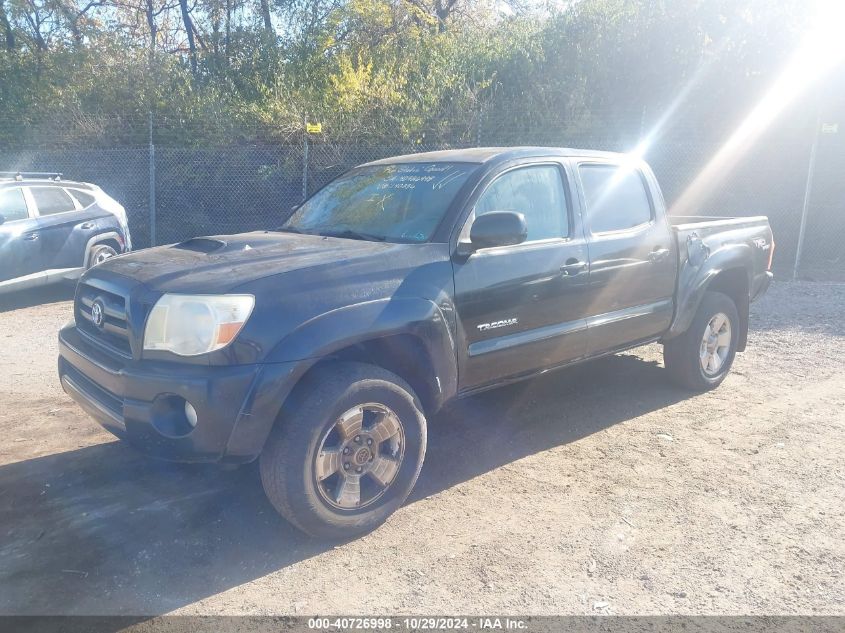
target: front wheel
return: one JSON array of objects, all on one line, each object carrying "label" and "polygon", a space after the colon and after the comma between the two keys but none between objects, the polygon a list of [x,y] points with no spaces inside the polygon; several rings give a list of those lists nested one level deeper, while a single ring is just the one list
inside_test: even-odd
[{"label": "front wheel", "polygon": [[723,293],[715,292],[706,292],[689,329],[681,335],[666,342],[664,346],[664,364],[674,381],[684,387],[698,391],[703,391],[715,388],[724,380],[728,373],[735,357],[739,331],[739,318],[736,306],[732,299]]},{"label": "front wheel", "polygon": [[267,496],[276,509],[290,522],[303,531],[314,536],[339,539],[348,538],[370,531],[387,519],[408,497],[419,475],[426,449],[426,420],[414,392],[401,378],[378,367],[359,363],[335,363],[311,372],[297,390],[293,403],[278,422],[260,458],[260,475]]}]

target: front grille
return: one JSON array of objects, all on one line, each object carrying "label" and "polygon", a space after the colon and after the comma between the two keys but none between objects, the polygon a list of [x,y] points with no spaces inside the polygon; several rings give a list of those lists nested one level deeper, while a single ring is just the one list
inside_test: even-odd
[{"label": "front grille", "polygon": [[[125,297],[84,283],[80,283],[77,290],[76,302],[77,324],[78,329],[100,344],[128,358],[132,358],[129,329]],[[100,323],[95,325],[94,304],[98,304]]]}]

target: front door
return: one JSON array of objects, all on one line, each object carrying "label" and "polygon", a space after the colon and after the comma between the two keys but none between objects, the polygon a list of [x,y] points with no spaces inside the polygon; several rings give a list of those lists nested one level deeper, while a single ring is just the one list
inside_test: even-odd
[{"label": "front door", "polygon": [[491,179],[478,197],[461,234],[461,241],[468,241],[469,227],[476,216],[491,211],[516,211],[524,214],[528,230],[527,240],[519,245],[480,249],[467,256],[456,256],[454,261],[455,299],[460,331],[459,376],[460,390],[464,391],[567,362],[583,356],[586,351],[585,317],[589,271],[586,245],[580,223],[568,199],[565,173],[560,163],[537,163],[510,168]]}]

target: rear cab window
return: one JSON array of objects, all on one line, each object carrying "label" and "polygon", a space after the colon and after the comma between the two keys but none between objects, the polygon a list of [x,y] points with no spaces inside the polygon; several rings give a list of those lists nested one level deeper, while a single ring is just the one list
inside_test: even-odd
[{"label": "rear cab window", "polygon": [[20,187],[8,187],[0,189],[0,216],[3,216],[4,222],[8,222],[29,218],[28,210],[23,192]]},{"label": "rear cab window", "polygon": [[586,205],[586,223],[591,233],[597,234],[628,230],[649,224],[654,216],[651,201],[646,188],[645,181],[639,169],[622,165],[594,163],[583,163],[578,168]]},{"label": "rear cab window", "polygon": [[71,196],[64,189],[57,187],[51,187],[35,186],[30,188],[30,192],[36,205],[39,216],[44,216],[73,211],[77,208]]}]

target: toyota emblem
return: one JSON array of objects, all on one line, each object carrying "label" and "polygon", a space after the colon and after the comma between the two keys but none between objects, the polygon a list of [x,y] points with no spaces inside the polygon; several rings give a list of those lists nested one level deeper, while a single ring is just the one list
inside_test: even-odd
[{"label": "toyota emblem", "polygon": [[91,310],[91,316],[93,324],[98,327],[102,327],[104,322],[104,303],[98,299],[94,301]]}]

